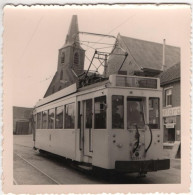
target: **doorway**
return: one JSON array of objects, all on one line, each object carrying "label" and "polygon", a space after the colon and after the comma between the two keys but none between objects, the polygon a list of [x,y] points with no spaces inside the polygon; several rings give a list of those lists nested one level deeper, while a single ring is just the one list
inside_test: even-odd
[{"label": "doorway", "polygon": [[168,141],[170,142],[174,142],[175,140],[175,128],[168,128]]},{"label": "doorway", "polygon": [[93,117],[93,101],[92,99],[88,99],[88,100],[83,101],[83,108],[84,112],[83,127],[84,143],[83,150],[84,148],[84,155],[86,156],[90,156],[91,158],[92,154],[92,139]]}]

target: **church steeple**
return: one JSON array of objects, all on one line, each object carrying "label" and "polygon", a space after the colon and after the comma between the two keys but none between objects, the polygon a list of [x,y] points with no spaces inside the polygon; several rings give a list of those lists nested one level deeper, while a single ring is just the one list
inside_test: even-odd
[{"label": "church steeple", "polygon": [[69,26],[68,34],[67,34],[65,43],[63,47],[67,46],[68,45],[74,45],[72,44],[76,43],[77,46],[80,46],[79,42],[77,42],[75,41],[79,41],[79,36],[78,32],[79,32],[78,24],[78,20],[77,15],[73,15],[71,21],[70,28]]},{"label": "church steeple", "polygon": [[76,82],[78,82],[78,75],[81,75],[84,71],[84,65],[85,51],[80,45],[78,31],[79,33],[78,24],[78,20],[77,15],[73,15],[72,18],[70,26],[66,38],[65,43],[62,48],[59,49],[58,60],[58,65],[56,73],[44,97],[46,97]]}]

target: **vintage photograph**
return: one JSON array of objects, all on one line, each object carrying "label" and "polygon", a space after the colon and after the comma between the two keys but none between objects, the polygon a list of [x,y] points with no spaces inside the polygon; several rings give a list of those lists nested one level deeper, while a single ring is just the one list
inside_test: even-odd
[{"label": "vintage photograph", "polygon": [[[10,176],[9,181],[13,189],[21,189],[28,186],[45,186],[91,185],[128,184],[124,186],[134,188],[139,192],[145,192],[139,189],[140,184],[162,184],[162,189],[154,191],[164,192],[175,192],[178,188],[188,192],[189,180],[189,171],[182,167],[189,168],[190,142],[189,122],[190,98],[190,7],[186,5],[145,5],[141,6],[133,5],[122,5],[106,6],[102,5],[88,6],[43,6],[39,5],[29,6],[21,6],[6,5],[4,9],[3,23],[4,29],[3,41],[4,81],[4,98],[6,107],[4,111],[4,121],[5,145],[10,147],[4,150],[12,157],[10,170],[5,171],[5,176],[9,171]],[[168,191],[163,186],[167,184],[176,184],[172,188],[168,185]],[[185,182],[184,177],[186,177],[186,188],[181,186]],[[188,121],[185,126],[184,116]],[[187,113],[183,112],[182,108],[186,109]],[[187,90],[186,95],[183,90]],[[39,193],[45,191],[35,191]]]}]

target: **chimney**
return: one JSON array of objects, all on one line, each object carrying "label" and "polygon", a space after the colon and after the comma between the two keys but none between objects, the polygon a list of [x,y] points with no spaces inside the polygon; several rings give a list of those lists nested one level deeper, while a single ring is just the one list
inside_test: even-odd
[{"label": "chimney", "polygon": [[163,39],[163,54],[162,58],[163,56],[162,63],[162,71],[164,71],[166,67],[165,62],[165,45],[166,41],[167,40]]}]

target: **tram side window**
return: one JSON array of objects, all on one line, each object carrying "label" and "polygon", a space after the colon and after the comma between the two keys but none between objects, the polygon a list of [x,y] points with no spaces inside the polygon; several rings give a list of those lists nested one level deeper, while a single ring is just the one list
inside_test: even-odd
[{"label": "tram side window", "polygon": [[149,105],[150,103],[151,107],[149,107],[149,123],[151,127],[151,128],[155,129],[159,129],[160,127],[160,111],[159,106],[160,108],[160,103],[159,98],[149,98]]},{"label": "tram side window", "polygon": [[94,123],[95,129],[105,129],[106,127],[106,96],[103,96],[95,98],[95,103],[94,108],[95,112]]},{"label": "tram side window", "polygon": [[54,109],[50,109],[48,112],[48,129],[54,129],[54,125],[55,115],[55,109],[53,108]]},{"label": "tram side window", "polygon": [[62,106],[58,107],[57,106],[56,111],[55,126],[56,129],[62,129],[63,127],[63,117],[64,107]]},{"label": "tram side window", "polygon": [[42,114],[42,129],[46,129],[47,128],[48,116],[48,111],[43,111]]},{"label": "tram side window", "polygon": [[42,117],[41,112],[40,112],[38,113],[37,114],[37,129],[41,129],[41,115]]},{"label": "tram side window", "polygon": [[66,129],[73,129],[75,126],[75,107],[74,105],[76,104],[72,103],[71,104],[65,105],[65,126],[64,124],[65,128]]},{"label": "tram side window", "polygon": [[78,127],[80,130],[81,126],[81,114],[80,105],[80,101],[78,101]]},{"label": "tram side window", "polygon": [[144,120],[143,103],[142,99],[138,98],[129,98],[128,96],[127,101],[127,128],[130,129],[136,128],[136,124],[138,128],[144,128],[145,124]]},{"label": "tram side window", "polygon": [[115,129],[115,128],[122,129],[124,128],[124,96],[117,95],[113,95],[112,98],[112,128]]},{"label": "tram side window", "polygon": [[86,128],[92,128],[92,99],[88,99],[90,100],[86,100]]}]

